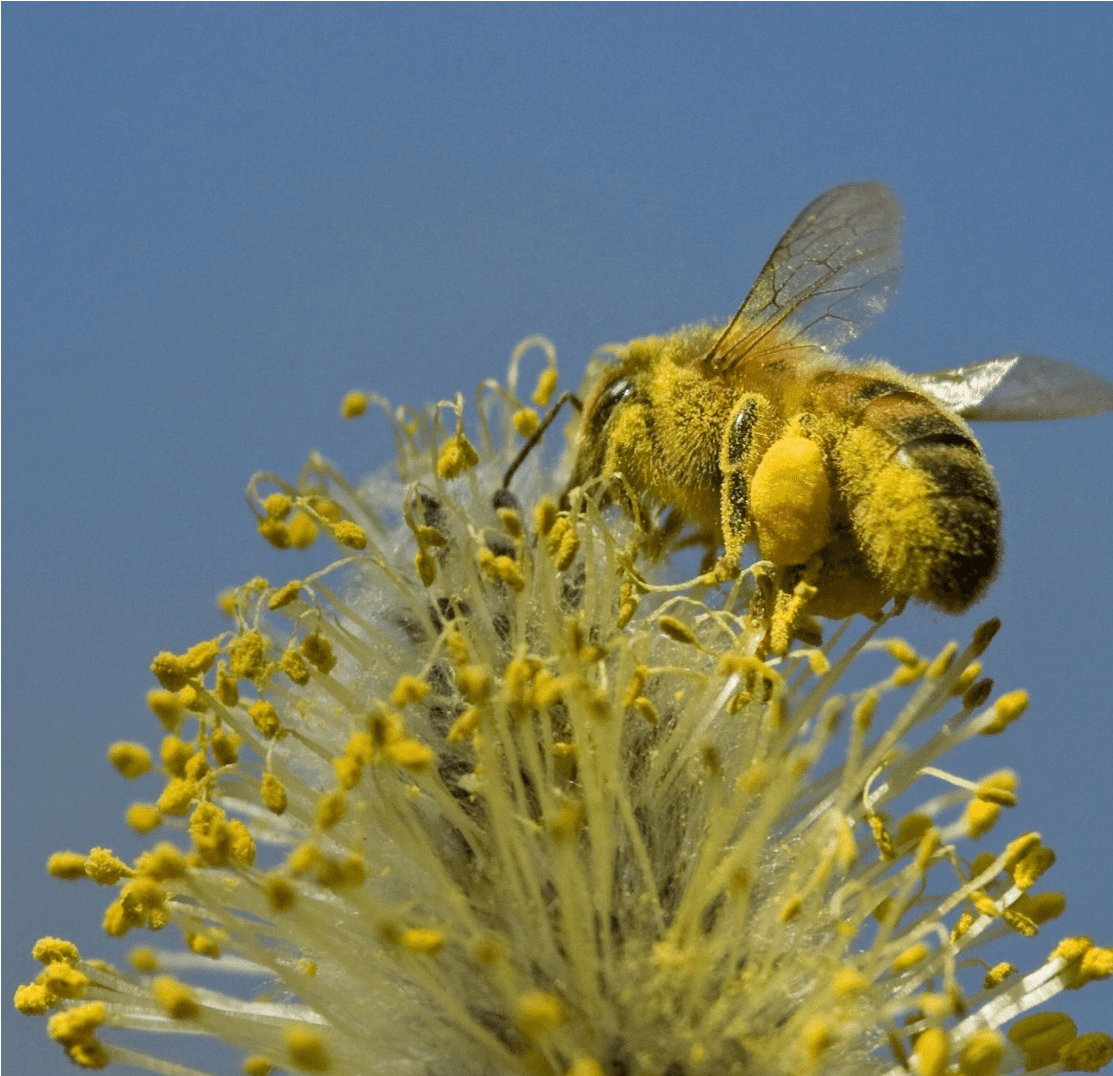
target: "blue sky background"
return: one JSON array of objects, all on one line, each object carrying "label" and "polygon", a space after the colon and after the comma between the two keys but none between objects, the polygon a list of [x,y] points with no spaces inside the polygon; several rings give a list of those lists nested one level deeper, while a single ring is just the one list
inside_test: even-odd
[{"label": "blue sky background", "polygon": [[[214,594],[251,576],[299,574],[257,536],[240,494],[258,468],[293,477],[310,449],[319,449],[355,476],[386,460],[391,443],[384,419],[341,424],[337,403],[354,386],[418,405],[502,373],[515,342],[536,331],[553,339],[571,384],[596,345],[732,312],[794,214],[823,189],[853,179],[881,179],[906,207],[904,282],[889,310],[851,350],[924,371],[1023,348],[1084,364],[1113,378],[1113,9],[1108,5],[95,5],[5,3],[3,13],[4,240],[4,998],[34,973],[27,947],[42,933],[66,933],[91,954],[119,954],[98,931],[106,893],[48,880],[42,866],[50,850],[105,844],[133,853],[121,815],[133,794],[103,760],[108,741],[160,738],[143,702],[153,652],[184,647],[223,628]],[[1028,687],[1031,711],[966,772],[1011,765],[1021,771],[1023,805],[1001,825],[999,839],[1037,827],[1061,858],[1047,885],[1068,891],[1069,911],[1031,946],[1033,962],[1066,933],[1090,933],[1112,944],[1109,767],[1113,754],[1110,542],[1113,416],[1066,422],[979,428],[1006,503],[1006,559],[1000,580],[973,614],[957,620],[919,610],[905,617],[898,630],[925,651],[997,614],[1005,625],[986,663],[1001,688]],[[4,1009],[4,1057],[13,1072],[72,1073],[42,1025]],[[1109,1026],[1113,986],[1058,999],[1085,1031]]]}]

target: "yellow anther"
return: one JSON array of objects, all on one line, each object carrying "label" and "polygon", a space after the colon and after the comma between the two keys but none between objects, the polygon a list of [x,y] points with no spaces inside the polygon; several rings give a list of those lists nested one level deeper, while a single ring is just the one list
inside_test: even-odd
[{"label": "yellow anther", "polygon": [[307,636],[303,639],[300,647],[302,655],[321,672],[325,674],[329,673],[336,664],[336,660],[331,643],[325,636],[316,633]]},{"label": "yellow anther", "polygon": [[193,1019],[199,1014],[200,1007],[192,991],[185,985],[169,976],[160,976],[152,984],[152,994],[172,1019]]},{"label": "yellow anther", "polygon": [[440,477],[447,480],[454,479],[464,471],[473,467],[479,462],[479,457],[472,445],[462,433],[458,433],[444,444],[439,456],[437,466],[437,472]]},{"label": "yellow anther", "polygon": [[1005,695],[998,698],[994,705],[994,719],[980,730],[982,735],[992,735],[1000,733],[1010,724],[1019,718],[1027,708],[1028,702],[1028,695],[1026,691],[1018,690]]},{"label": "yellow anther", "polygon": [[638,714],[646,721],[650,724],[657,724],[659,717],[657,709],[649,699],[644,696],[640,696],[634,700],[633,707]]},{"label": "yellow anther", "polygon": [[136,863],[137,874],[160,881],[170,880],[182,877],[186,872],[186,860],[180,850],[170,842],[162,842],[139,856]]},{"label": "yellow anther", "polygon": [[671,616],[665,615],[658,618],[657,625],[663,634],[682,644],[695,646],[699,645],[697,638],[690,628],[681,621]]},{"label": "yellow anther", "polygon": [[95,1032],[107,1019],[107,1007],[101,1002],[91,1002],[82,1005],[69,1008],[52,1016],[48,1022],[47,1030],[50,1037],[65,1046],[73,1045],[90,1039]]},{"label": "yellow anther", "polygon": [[989,698],[992,693],[994,683],[991,678],[984,678],[975,682],[962,696],[963,705],[966,709],[971,710],[981,707]]},{"label": "yellow anther", "polygon": [[1010,870],[1015,883],[1019,888],[1027,890],[1055,863],[1055,854],[1053,850],[1041,845],[1031,850],[1018,861]]},{"label": "yellow anther", "polygon": [[863,974],[856,969],[848,967],[843,967],[836,972],[831,980],[830,988],[833,995],[838,998],[857,998],[868,988],[868,982]]},{"label": "yellow anther", "polygon": [[941,1028],[934,1027],[926,1030],[917,1037],[914,1052],[918,1061],[920,1076],[942,1076],[946,1070],[949,1053],[949,1045],[947,1035]]},{"label": "yellow anther", "polygon": [[343,516],[343,512],[339,505],[331,499],[323,496],[312,496],[306,499],[310,508],[328,523],[337,523]]},{"label": "yellow anther", "polygon": [[292,502],[290,497],[284,493],[276,492],[267,496],[263,502],[263,508],[269,518],[278,521],[284,520],[290,512],[292,507]]},{"label": "yellow anther", "polygon": [[295,1068],[305,1072],[328,1072],[332,1066],[323,1041],[318,1033],[305,1029],[290,1029],[285,1032],[286,1046],[291,1065]]},{"label": "yellow anther", "polygon": [[301,580],[291,580],[271,595],[267,602],[268,609],[276,610],[289,604],[298,598],[303,584]]},{"label": "yellow anther", "polygon": [[299,511],[294,513],[287,524],[287,534],[290,544],[297,549],[305,549],[312,545],[318,534],[318,526],[306,513]]},{"label": "yellow anther", "polygon": [[490,671],[485,665],[471,664],[459,669],[457,673],[457,684],[461,693],[467,701],[473,704],[478,704],[482,702],[489,696],[492,689],[492,680]]},{"label": "yellow anther", "polygon": [[550,498],[544,496],[537,504],[534,510],[534,527],[537,533],[542,536],[548,536],[559,516],[559,508],[556,502]]},{"label": "yellow anther", "polygon": [[343,791],[336,790],[321,797],[317,804],[315,815],[315,821],[318,828],[325,830],[332,828],[340,821],[344,814],[346,806],[346,800]]},{"label": "yellow anther", "polygon": [[905,950],[894,959],[891,966],[894,972],[901,973],[909,970],[928,958],[932,952],[925,943],[916,943]]},{"label": "yellow anther", "polygon": [[778,913],[778,921],[782,923],[788,923],[794,921],[799,915],[803,908],[803,901],[801,896],[797,894],[790,897],[781,907]]},{"label": "yellow anther", "polygon": [[176,728],[184,714],[184,707],[175,691],[167,690],[151,690],[147,696],[147,704],[166,729]]},{"label": "yellow anther", "polygon": [[804,1052],[811,1063],[815,1062],[835,1044],[836,1039],[831,1024],[828,1019],[818,1016],[813,1016],[806,1020],[800,1031],[800,1042]]},{"label": "yellow anther", "polygon": [[423,550],[419,550],[415,555],[414,562],[416,571],[423,586],[428,587],[435,583],[437,572],[437,563],[434,556]]},{"label": "yellow anther", "polygon": [[235,707],[239,702],[239,694],[238,685],[235,678],[228,674],[222,662],[216,680],[216,693],[221,703],[227,707]]},{"label": "yellow anther", "polygon": [[987,990],[992,990],[1017,973],[1017,968],[1013,965],[1007,962],[1000,962],[989,970],[986,974],[983,981],[983,989]]},{"label": "yellow anther", "polygon": [[130,805],[126,813],[126,823],[140,834],[151,832],[161,824],[162,817],[157,807],[151,804],[142,804],[138,803]]},{"label": "yellow anther", "polygon": [[69,962],[59,961],[47,965],[39,977],[39,981],[54,998],[76,999],[83,996],[89,984],[89,978]]},{"label": "yellow anther", "polygon": [[243,1076],[270,1076],[275,1068],[269,1060],[261,1055],[250,1055],[244,1059],[241,1067]]},{"label": "yellow anther", "polygon": [[183,776],[192,781],[199,782],[211,772],[211,767],[203,752],[196,752],[186,761]]},{"label": "yellow anther", "polygon": [[557,385],[558,379],[558,373],[555,367],[550,366],[543,370],[539,376],[537,385],[531,397],[534,403],[541,407],[547,406]]},{"label": "yellow anther", "polygon": [[357,785],[362,774],[362,765],[358,760],[345,753],[333,760],[333,768],[337,778],[337,782],[341,790],[349,791]]},{"label": "yellow anther", "polygon": [[413,739],[403,739],[390,745],[387,752],[388,757],[397,764],[414,772],[420,772],[426,769],[435,757],[435,752],[427,746]]},{"label": "yellow anther", "polygon": [[277,815],[283,814],[287,807],[287,797],[285,788],[279,779],[271,773],[264,773],[261,782],[261,797],[268,810]]},{"label": "yellow anther", "polygon": [[269,648],[267,640],[257,631],[246,631],[230,643],[228,651],[231,672],[237,679],[253,681],[261,677],[266,669],[266,658]]},{"label": "yellow anther", "polygon": [[19,985],[14,993],[13,1002],[14,1006],[22,1015],[35,1016],[45,1015],[55,1003],[55,999],[44,986],[38,983]]},{"label": "yellow anther", "polygon": [[420,678],[410,675],[402,675],[396,683],[392,691],[390,698],[393,705],[400,709],[411,703],[420,703],[429,691],[430,685]]},{"label": "yellow anther", "polygon": [[96,883],[102,885],[113,885],[124,877],[130,877],[132,873],[131,869],[108,849],[99,847],[91,849],[85,861],[84,869],[87,876]]},{"label": "yellow anther", "polygon": [[949,692],[953,696],[963,696],[981,675],[982,663],[975,661],[970,663],[956,679]]},{"label": "yellow anther", "polygon": [[337,543],[343,546],[357,550],[364,550],[367,545],[367,539],[365,531],[357,524],[351,521],[341,521],[332,526],[332,534]]},{"label": "yellow anther", "polygon": [[968,802],[965,811],[966,834],[972,840],[977,839],[989,831],[999,818],[1002,808],[996,804],[977,799]]},{"label": "yellow anther", "polygon": [[310,669],[300,654],[294,650],[285,650],[279,661],[279,666],[292,682],[300,686],[304,686],[309,682],[311,674]]},{"label": "yellow anther", "polygon": [[370,397],[367,393],[354,390],[345,395],[341,403],[340,412],[342,419],[349,420],[364,414],[370,402]]},{"label": "yellow anther", "polygon": [[258,700],[247,709],[255,726],[265,738],[272,739],[277,735],[281,727],[281,723],[275,707],[268,700]]},{"label": "yellow anther", "polygon": [[1066,897],[1060,892],[1049,891],[1036,894],[1028,892],[1021,894],[1013,904],[1014,908],[1037,925],[1041,925],[1062,915],[1066,907]]},{"label": "yellow anther", "polygon": [[51,936],[45,936],[37,941],[32,948],[32,958],[45,965],[59,962],[74,964],[80,960],[80,954],[77,946],[67,940]]},{"label": "yellow anther", "polygon": [[293,906],[297,897],[297,891],[289,881],[279,876],[274,876],[267,880],[264,887],[268,902],[274,911],[285,911]]},{"label": "yellow anther", "polygon": [[156,803],[157,808],[161,813],[176,816],[185,815],[197,791],[195,784],[182,778],[174,778],[165,786]]},{"label": "yellow anther", "polygon": [[163,766],[167,773],[180,777],[184,776],[187,764],[194,753],[194,746],[175,735],[171,735],[164,738],[160,746],[160,758]]},{"label": "yellow anther", "polygon": [[523,530],[521,518],[518,512],[511,508],[504,507],[499,509],[497,513],[499,520],[503,527],[510,536],[515,539],[521,538],[523,534]]},{"label": "yellow anther", "polygon": [[47,861],[47,870],[50,875],[61,880],[74,880],[85,877],[85,856],[78,853],[68,852],[59,852],[51,855]]},{"label": "yellow anther", "polygon": [[953,642],[949,642],[929,664],[926,674],[927,678],[934,680],[939,679],[950,667],[957,652],[957,645]]},{"label": "yellow anther", "polygon": [[1059,1058],[1065,1071],[1078,1072],[1096,1072],[1107,1066],[1113,1058],[1113,1038],[1102,1032],[1094,1032],[1079,1036],[1063,1049]]},{"label": "yellow anther", "polygon": [[537,430],[540,424],[538,413],[533,408],[521,408],[512,415],[512,421],[518,434],[524,439],[531,437]]},{"label": "yellow anther", "polygon": [[268,517],[263,517],[258,522],[257,526],[260,533],[273,547],[282,550],[289,548],[291,543],[289,530],[285,523]]},{"label": "yellow anther", "polygon": [[255,843],[245,823],[240,819],[231,819],[226,826],[229,834],[229,855],[233,862],[243,865],[249,866],[254,863],[255,855]]},{"label": "yellow anther", "polygon": [[152,661],[150,670],[167,691],[176,691],[185,685],[188,681],[191,673],[183,658],[168,651],[163,651],[158,653]]},{"label": "yellow anther", "polygon": [[1015,806],[1017,802],[1016,789],[1018,785],[1017,775],[1012,770],[1002,770],[994,773],[984,778],[979,785],[976,794],[979,799],[1006,807]]},{"label": "yellow anther", "polygon": [[555,841],[560,842],[565,840],[577,832],[584,820],[584,811],[581,803],[575,800],[566,800],[558,809],[548,824],[549,833]]},{"label": "yellow anther", "polygon": [[523,1033],[530,1038],[537,1038],[562,1025],[567,1019],[564,1007],[558,998],[552,994],[540,991],[529,991],[522,996],[518,1004],[518,1024]]},{"label": "yellow anther", "polygon": [[924,676],[928,669],[928,662],[924,660],[919,660],[911,664],[901,664],[893,673],[890,678],[890,683],[895,687],[901,687],[908,686],[916,682]]},{"label": "yellow anther", "polygon": [[1005,1042],[1000,1033],[988,1028],[982,1028],[973,1032],[963,1045],[959,1055],[959,1076],[996,1076],[1005,1051]]},{"label": "yellow anther", "polygon": [[913,648],[905,641],[899,638],[888,640],[882,643],[883,648],[888,651],[891,657],[902,665],[917,665],[920,660],[919,656]]},{"label": "yellow anther", "polygon": [[462,742],[470,736],[476,729],[480,719],[481,711],[479,707],[469,707],[454,722],[447,735],[448,741],[454,743]]},{"label": "yellow anther", "polygon": [[893,837],[894,844],[898,847],[905,847],[912,844],[918,844],[925,834],[931,830],[933,824],[930,817],[921,813],[912,813],[900,819]]},{"label": "yellow anther", "polygon": [[410,928],[402,932],[398,942],[402,947],[416,954],[428,956],[436,956],[442,949],[445,943],[445,938],[442,931],[429,928]]},{"label": "yellow anther", "polygon": [[1058,1059],[1060,1050],[1077,1036],[1077,1027],[1070,1017],[1062,1013],[1043,1011],[1019,1019],[1012,1024],[1007,1033],[1008,1039],[1024,1052],[1029,1062],[1036,1060],[1050,1062]]},{"label": "yellow anther", "polygon": [[241,738],[237,733],[219,728],[213,731],[210,740],[210,746],[214,759],[218,766],[227,766],[235,764],[238,760],[238,752],[241,742]]},{"label": "yellow anther", "polygon": [[213,935],[205,933],[187,933],[185,938],[187,946],[194,953],[212,959],[218,958],[221,954],[221,947],[218,941]]}]

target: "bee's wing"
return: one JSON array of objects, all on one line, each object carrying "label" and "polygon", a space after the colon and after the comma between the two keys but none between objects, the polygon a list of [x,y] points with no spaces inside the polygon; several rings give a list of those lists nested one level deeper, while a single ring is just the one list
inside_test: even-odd
[{"label": "bee's wing", "polygon": [[1078,366],[1031,354],[1009,354],[957,368],[912,376],[921,389],[963,417],[978,421],[1027,421],[1101,414],[1113,409],[1113,384],[1099,375]]},{"label": "bee's wing", "polygon": [[901,270],[900,240],[902,213],[896,197],[885,186],[875,183],[855,183],[832,188],[805,207],[776,246],[751,291],[709,353],[700,360],[712,373],[730,369],[752,350],[776,339],[779,349],[808,344],[836,347],[861,333],[885,307],[896,286]]}]

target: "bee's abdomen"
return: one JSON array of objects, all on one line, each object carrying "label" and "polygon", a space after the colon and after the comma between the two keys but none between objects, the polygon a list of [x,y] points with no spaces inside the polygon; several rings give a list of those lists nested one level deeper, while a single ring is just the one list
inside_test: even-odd
[{"label": "bee's abdomen", "polygon": [[874,570],[892,593],[914,597],[934,604],[951,613],[961,612],[980,597],[997,571],[1000,552],[1000,506],[995,482],[977,442],[959,422],[923,399],[881,397],[866,408],[865,421],[848,435],[843,457],[849,465],[847,497],[853,529]]}]

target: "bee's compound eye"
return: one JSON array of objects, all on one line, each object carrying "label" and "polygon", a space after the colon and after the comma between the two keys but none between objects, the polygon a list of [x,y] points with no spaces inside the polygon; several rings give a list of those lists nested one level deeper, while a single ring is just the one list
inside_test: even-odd
[{"label": "bee's compound eye", "polygon": [[634,390],[633,382],[626,378],[617,378],[606,387],[599,396],[591,410],[590,423],[593,430],[600,431],[607,423],[618,404],[633,394]]}]

